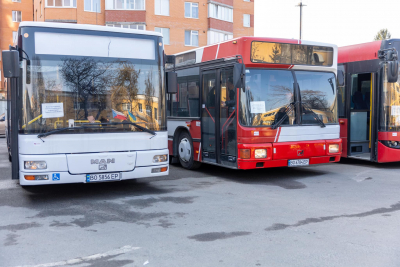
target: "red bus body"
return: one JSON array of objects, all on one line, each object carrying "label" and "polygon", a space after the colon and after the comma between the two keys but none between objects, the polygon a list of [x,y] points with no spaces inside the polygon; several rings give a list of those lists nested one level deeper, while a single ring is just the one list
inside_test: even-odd
[{"label": "red bus body", "polygon": [[[252,127],[241,125],[239,117],[232,113],[225,122],[221,124],[222,129],[231,123],[232,118],[236,121],[237,155],[236,165],[227,167],[241,169],[250,169],[288,166],[288,160],[303,159],[309,159],[309,165],[336,162],[340,161],[342,140],[339,137],[339,123],[322,128],[318,126],[294,126],[290,127],[282,126],[275,129],[268,127]],[[260,69],[291,70],[328,71],[336,73],[337,48],[333,45],[334,52],[333,63],[330,67],[296,65],[290,64],[277,64],[255,63],[251,61],[251,46],[253,41],[258,41],[289,44],[301,44],[301,41],[292,39],[260,38],[254,37],[243,37],[217,44],[211,45],[175,55],[178,56],[196,52],[196,61],[191,66],[201,66],[210,62],[222,62],[225,58],[226,62],[240,54],[246,69],[255,68]],[[187,131],[193,141],[193,157],[196,162],[204,162],[202,151],[202,118],[185,118],[179,119],[168,114],[168,131],[169,139],[168,143],[171,156],[179,158],[179,136],[182,131]],[[262,159],[256,159],[254,153],[255,149],[267,149],[267,157]],[[250,158],[241,158],[240,149],[248,149],[252,152]],[[339,152],[329,153],[329,144],[339,145]],[[239,110],[239,97],[240,91],[238,87],[236,92],[237,110]],[[228,135],[221,135],[220,141],[222,145],[227,141]],[[317,43],[303,42],[303,44],[318,45],[326,45]],[[210,116],[213,111],[207,111]],[[224,164],[213,163],[215,164],[224,166]],[[199,88],[203,88],[202,83]]]},{"label": "red bus body", "polygon": [[[346,83],[342,91],[339,87],[339,99],[342,99],[342,108],[339,100],[339,112],[340,134],[343,146],[342,157],[356,158],[366,160],[382,163],[387,162],[395,162],[400,161],[400,148],[389,147],[386,142],[391,142],[400,141],[400,131],[395,129],[388,130],[381,126],[382,106],[387,105],[382,102],[384,97],[383,92],[384,81],[382,65],[382,61],[379,57],[379,50],[383,49],[394,48],[399,52],[400,46],[400,40],[393,39],[341,47],[339,48],[338,59],[338,69],[344,71]],[[369,91],[365,90],[364,96],[369,92],[367,109],[362,110],[355,107],[354,94],[357,90],[356,86],[359,86],[360,80],[363,84],[370,82],[370,86]],[[356,134],[352,133],[356,127],[367,127],[367,135],[364,146],[362,140],[353,140]],[[366,113],[367,123],[358,121],[354,116],[357,113]]]}]

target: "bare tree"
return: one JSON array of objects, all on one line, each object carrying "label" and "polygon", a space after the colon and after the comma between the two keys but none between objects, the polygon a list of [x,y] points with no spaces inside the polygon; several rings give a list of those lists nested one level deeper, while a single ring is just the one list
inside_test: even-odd
[{"label": "bare tree", "polygon": [[385,29],[383,29],[379,30],[377,34],[375,35],[374,40],[374,41],[381,40],[390,39],[391,37],[391,35],[387,28]]},{"label": "bare tree", "polygon": [[129,102],[131,106],[130,111],[131,111],[137,107],[131,105],[133,104],[137,105],[137,97],[139,89],[138,86],[138,79],[140,74],[140,70],[137,71],[133,65],[129,63],[122,63],[122,66],[118,69],[117,74],[114,80],[113,86],[111,90],[111,98],[115,104],[120,105],[125,101]]},{"label": "bare tree", "polygon": [[[112,77],[109,71],[111,64],[102,63],[89,58],[78,59],[66,58],[60,67],[60,72],[66,84],[76,96],[77,100],[82,106],[77,114],[80,118],[76,119],[88,119],[88,111],[89,107],[98,109],[98,111],[95,117],[97,120],[102,110],[106,110],[107,104],[107,99],[108,89],[113,81]],[[83,116],[79,114],[82,108],[84,112]]]}]

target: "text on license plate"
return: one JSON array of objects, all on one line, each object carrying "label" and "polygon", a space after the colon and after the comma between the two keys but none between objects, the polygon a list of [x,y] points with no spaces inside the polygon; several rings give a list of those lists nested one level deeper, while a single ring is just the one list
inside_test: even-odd
[{"label": "text on license plate", "polygon": [[309,159],[299,159],[295,160],[288,160],[288,165],[289,167],[300,166],[305,166],[309,165]]},{"label": "text on license plate", "polygon": [[96,182],[109,181],[120,180],[121,176],[120,178],[121,174],[119,173],[103,173],[101,174],[87,174],[86,177],[86,182]]}]

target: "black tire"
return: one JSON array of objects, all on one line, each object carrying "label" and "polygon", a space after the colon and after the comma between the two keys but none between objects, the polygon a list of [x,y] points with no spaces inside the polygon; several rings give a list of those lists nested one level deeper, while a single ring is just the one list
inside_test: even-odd
[{"label": "black tire", "polygon": [[[194,161],[193,151],[194,151],[192,138],[191,137],[189,133],[185,131],[184,131],[180,133],[178,140],[178,156],[180,164],[186,169],[192,170],[195,169],[199,168],[201,166],[201,162]],[[190,151],[188,148],[185,152],[185,145],[190,147]]]}]

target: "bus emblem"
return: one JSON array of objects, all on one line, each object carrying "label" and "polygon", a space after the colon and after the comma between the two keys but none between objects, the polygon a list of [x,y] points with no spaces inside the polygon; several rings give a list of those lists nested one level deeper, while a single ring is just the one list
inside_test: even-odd
[{"label": "bus emblem", "polygon": [[107,164],[114,163],[115,163],[115,158],[111,158],[113,159],[91,159],[91,164],[98,164],[99,168],[99,170],[107,170]]},{"label": "bus emblem", "polygon": [[304,154],[304,150],[298,150],[297,152],[297,156],[303,156]]}]

